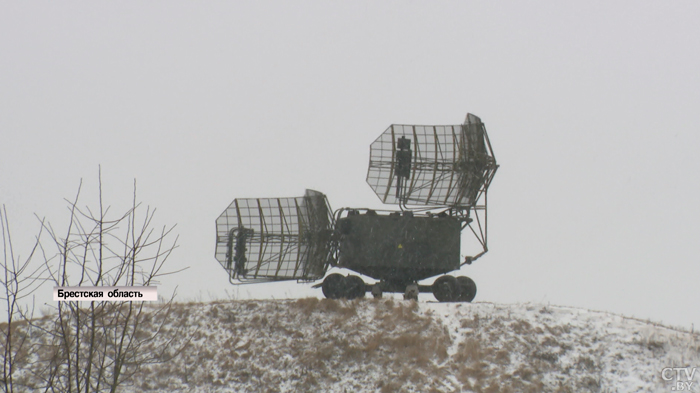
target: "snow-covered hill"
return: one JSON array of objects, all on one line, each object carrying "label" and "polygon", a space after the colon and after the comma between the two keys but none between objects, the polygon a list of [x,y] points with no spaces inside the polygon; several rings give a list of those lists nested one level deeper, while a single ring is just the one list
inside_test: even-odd
[{"label": "snow-covered hill", "polygon": [[[679,390],[700,392],[700,352],[700,334],[606,313],[574,308],[535,304],[443,303],[406,301],[395,299],[340,301],[307,298],[296,300],[235,301],[176,304],[166,325],[156,314],[144,320],[147,329],[162,329],[151,348],[167,348],[171,355],[180,350],[179,355],[169,362],[145,365],[119,388],[125,392],[520,392],[670,392]],[[49,329],[52,316],[45,316],[34,324]],[[38,343],[44,339],[36,328],[31,336]],[[32,379],[30,370],[19,370],[17,375]]]},{"label": "snow-covered hill", "polygon": [[[300,300],[238,301],[178,305],[178,311],[191,337],[190,344],[180,357],[170,363],[151,365],[138,374],[128,391],[338,392],[669,392],[678,390],[680,381],[687,390],[687,376],[681,367],[691,373],[695,367],[700,368],[700,335],[606,313],[573,308],[527,304],[507,305],[484,303],[460,304],[406,302],[394,299],[343,301],[308,299]],[[700,392],[699,372],[692,377],[691,391]]]}]

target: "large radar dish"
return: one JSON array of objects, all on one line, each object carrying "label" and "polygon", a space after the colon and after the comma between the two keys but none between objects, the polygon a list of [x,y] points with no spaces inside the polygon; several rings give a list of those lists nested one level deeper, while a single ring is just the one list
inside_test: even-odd
[{"label": "large radar dish", "polygon": [[308,189],[303,197],[287,198],[261,198],[235,199],[216,221],[217,233],[216,258],[228,273],[231,282],[294,280],[315,280],[323,277],[328,267],[330,254],[330,237],[333,226],[333,216],[325,194]]},{"label": "large radar dish", "polygon": [[463,125],[390,125],[371,145],[367,181],[382,202],[386,204],[434,206],[443,206],[459,209],[473,209],[481,196],[486,191],[498,167],[484,125],[476,115],[468,114]]}]

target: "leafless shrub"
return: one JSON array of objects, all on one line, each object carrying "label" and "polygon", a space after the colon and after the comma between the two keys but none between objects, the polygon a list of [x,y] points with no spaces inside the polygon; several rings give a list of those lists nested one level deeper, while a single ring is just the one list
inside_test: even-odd
[{"label": "leafless shrub", "polygon": [[29,298],[43,281],[44,266],[33,263],[33,258],[38,248],[41,231],[38,235],[35,243],[28,257],[22,261],[20,257],[15,255],[9,221],[4,204],[0,210],[0,227],[2,234],[3,257],[0,261],[0,299],[4,304],[6,323],[0,324],[0,349],[2,353],[2,368],[0,385],[4,392],[14,392],[16,387],[23,387],[25,380],[15,380],[15,373],[20,368],[25,368],[29,362],[28,355],[33,349],[29,348],[30,337],[33,332],[27,322],[32,318],[34,309],[32,300],[31,306],[23,302]]},{"label": "leafless shrub", "polygon": [[[143,365],[168,361],[180,351],[170,346],[174,339],[161,340],[165,325],[171,321],[175,310],[172,298],[149,309],[145,302],[119,302],[95,301],[82,303],[71,301],[59,302],[56,307],[54,323],[43,331],[50,339],[48,344],[50,356],[39,360],[44,372],[36,374],[39,380],[36,386],[54,392],[116,391],[119,386],[130,379]],[[99,203],[97,210],[78,207],[81,186],[74,200],[68,202],[70,217],[65,235],[60,236],[49,223],[42,222],[42,227],[50,238],[53,251],[43,244],[39,244],[51,282],[56,286],[147,286],[156,284],[159,277],[172,273],[163,271],[164,264],[177,246],[177,237],[172,239],[173,227],[164,227],[159,232],[153,229],[154,209],[146,208],[144,214],[136,200],[136,186],[132,206],[124,213],[109,219],[109,208],[103,205],[100,176]]]}]

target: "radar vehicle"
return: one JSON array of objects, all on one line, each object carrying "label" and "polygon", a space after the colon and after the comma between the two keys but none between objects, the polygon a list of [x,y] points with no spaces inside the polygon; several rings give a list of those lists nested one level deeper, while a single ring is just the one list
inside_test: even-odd
[{"label": "radar vehicle", "polygon": [[[488,251],[487,192],[498,167],[484,124],[476,115],[468,114],[463,125],[391,125],[371,144],[367,182],[383,204],[398,206],[394,209],[344,208],[333,211],[326,196],[320,192],[308,189],[302,197],[282,198],[236,198],[216,220],[216,257],[233,284],[293,280],[304,282],[323,281],[315,285],[329,299],[357,299],[369,292],[377,298],[386,292],[400,292],[408,299],[417,299],[419,293],[430,292],[441,302],[460,301],[471,302],[476,294],[476,283],[464,274],[457,277],[447,274],[473,262]],[[475,249],[472,255],[461,258],[462,231],[471,233]],[[331,268],[344,268],[359,274],[344,275],[337,272],[326,275]],[[432,284],[424,285],[419,282],[436,276]],[[368,284],[360,275],[377,280]]]}]

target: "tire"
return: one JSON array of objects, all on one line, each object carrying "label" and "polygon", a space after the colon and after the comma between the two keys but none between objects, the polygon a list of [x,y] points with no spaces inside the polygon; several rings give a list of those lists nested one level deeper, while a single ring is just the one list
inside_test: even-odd
[{"label": "tire", "polygon": [[432,291],[436,299],[440,302],[449,302],[454,301],[458,299],[459,292],[459,288],[457,280],[455,277],[448,275],[438,277],[432,285]]},{"label": "tire", "polygon": [[465,276],[461,276],[456,278],[458,284],[459,292],[459,301],[467,302],[471,302],[475,298],[477,290],[476,283],[470,278]]},{"label": "tire", "polygon": [[358,276],[354,275],[350,275],[345,278],[345,297],[348,299],[364,298],[366,292],[365,288],[365,284],[363,280]]},{"label": "tire", "polygon": [[339,299],[345,295],[346,279],[342,274],[334,273],[327,276],[324,280],[322,284],[322,291],[325,297],[329,299]]}]

